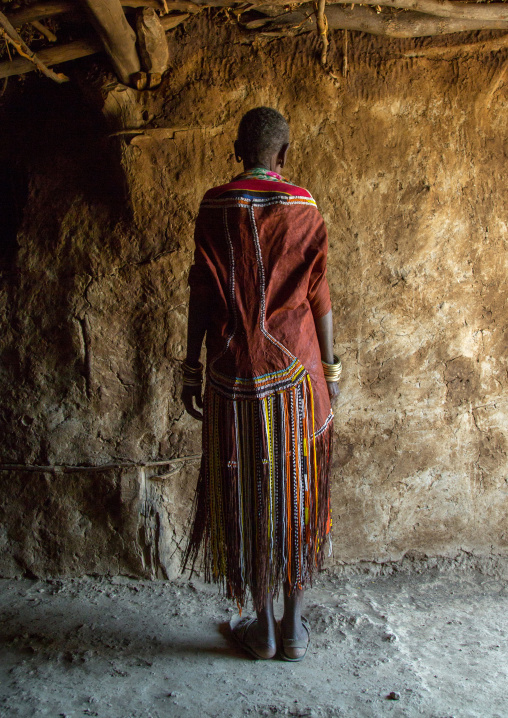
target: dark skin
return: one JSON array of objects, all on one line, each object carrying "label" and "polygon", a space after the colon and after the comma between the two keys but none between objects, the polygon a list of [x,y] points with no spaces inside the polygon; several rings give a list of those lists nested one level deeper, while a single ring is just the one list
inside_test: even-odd
[{"label": "dark skin", "polygon": [[[276,625],[273,612],[273,597],[269,594],[264,609],[257,612],[257,621],[248,631],[245,640],[261,657],[270,658],[276,654]],[[282,638],[305,640],[308,634],[302,625],[301,614],[304,589],[296,589],[290,594],[289,587],[284,585],[284,613],[280,626]],[[197,368],[209,317],[191,296],[188,317],[187,350],[186,363]],[[240,144],[235,140],[234,147],[237,162],[243,162],[245,171],[258,167],[262,167],[276,173],[280,174],[286,163],[289,146],[286,142],[279,151],[267,157],[258,158],[254,163],[243,160]],[[330,364],[334,363],[333,346],[333,327],[332,310],[325,315],[314,319],[322,361]],[[183,386],[181,398],[187,412],[197,420],[202,421],[204,415],[198,410],[203,408],[201,387]],[[329,382],[327,386],[332,407],[338,399],[340,392],[337,382]],[[290,657],[297,658],[305,654],[305,648],[288,648],[285,653]]]}]

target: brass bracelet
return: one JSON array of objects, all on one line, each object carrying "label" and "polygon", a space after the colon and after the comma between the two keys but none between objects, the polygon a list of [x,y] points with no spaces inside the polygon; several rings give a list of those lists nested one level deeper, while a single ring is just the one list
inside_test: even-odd
[{"label": "brass bracelet", "polygon": [[182,363],[183,386],[189,386],[196,387],[201,386],[203,378],[203,365],[199,362],[197,367],[193,367],[189,366],[185,360]]},{"label": "brass bracelet", "polygon": [[198,367],[194,367],[190,366],[185,360],[182,363],[182,369],[184,373],[197,374],[202,373],[203,371],[203,364],[200,362],[198,362]]},{"label": "brass bracelet", "polygon": [[185,378],[184,377],[182,382],[183,386],[200,387],[201,387],[202,383],[202,377],[198,377],[194,380],[190,380]]},{"label": "brass bracelet", "polygon": [[333,365],[323,361],[322,363],[325,380],[330,383],[338,381],[342,373],[342,364],[340,358],[335,354],[333,355],[334,361]]}]

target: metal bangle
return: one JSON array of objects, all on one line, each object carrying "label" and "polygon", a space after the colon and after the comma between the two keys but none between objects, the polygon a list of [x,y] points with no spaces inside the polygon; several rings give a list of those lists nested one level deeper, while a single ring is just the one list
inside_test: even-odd
[{"label": "metal bangle", "polygon": [[323,370],[326,381],[333,382],[338,381],[341,375],[342,371],[342,364],[340,358],[335,354],[333,355],[334,363],[332,364],[322,361]]}]

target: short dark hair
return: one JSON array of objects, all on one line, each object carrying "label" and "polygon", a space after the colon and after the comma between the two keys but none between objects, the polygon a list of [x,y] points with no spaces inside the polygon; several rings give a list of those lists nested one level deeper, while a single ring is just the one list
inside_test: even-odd
[{"label": "short dark hair", "polygon": [[270,156],[279,151],[283,145],[289,142],[289,125],[283,116],[276,110],[269,107],[261,106],[248,111],[241,119],[238,130],[238,147],[243,160],[253,164],[259,161],[267,162]]}]

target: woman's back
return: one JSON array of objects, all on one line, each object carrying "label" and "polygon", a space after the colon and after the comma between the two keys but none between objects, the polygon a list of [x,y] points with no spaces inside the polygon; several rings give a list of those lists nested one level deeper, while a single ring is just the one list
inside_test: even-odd
[{"label": "woman's back", "polygon": [[207,336],[208,372],[214,384],[233,398],[240,396],[255,398],[296,385],[301,379],[302,370],[309,374],[315,388],[316,424],[320,428],[330,413],[328,394],[322,373],[319,348],[314,327],[314,316],[326,314],[330,308],[328,286],[325,280],[327,232],[310,192],[285,181],[277,174],[258,169],[254,172],[245,172],[228,184],[210,190],[203,199],[196,225],[196,248],[195,261],[189,281],[194,290],[199,292],[210,314]]}]

